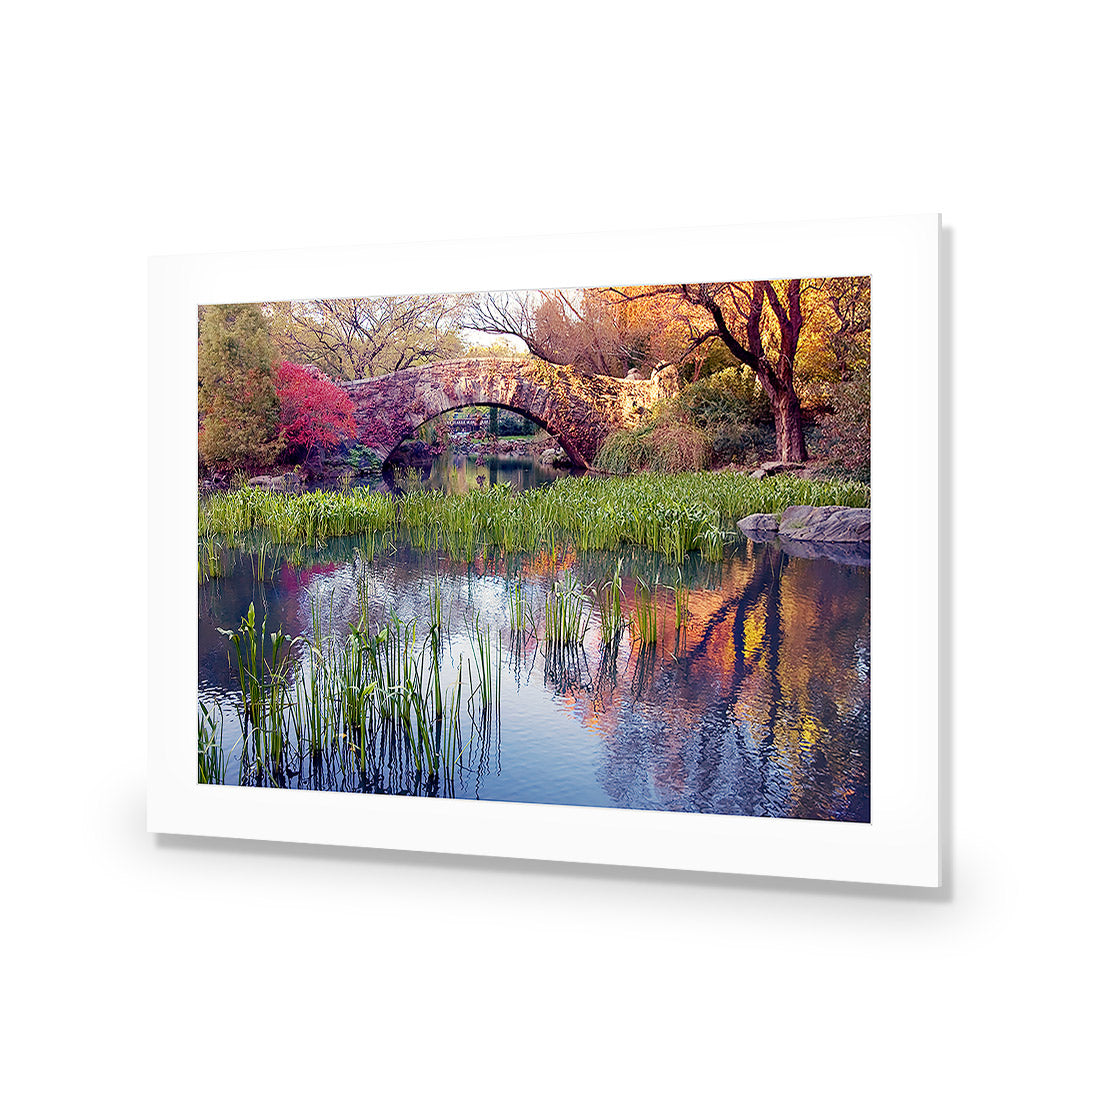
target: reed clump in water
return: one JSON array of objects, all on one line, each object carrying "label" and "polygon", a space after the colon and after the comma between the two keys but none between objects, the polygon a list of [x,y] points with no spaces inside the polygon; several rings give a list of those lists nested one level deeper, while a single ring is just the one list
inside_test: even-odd
[{"label": "reed clump in water", "polygon": [[[312,634],[291,640],[280,630],[268,631],[266,617],[258,623],[254,603],[236,631],[222,631],[230,640],[229,656],[239,685],[238,711],[242,733],[239,778],[240,783],[332,786],[332,777],[359,775],[362,789],[393,787],[380,776],[397,774],[404,789],[418,792],[451,782],[470,751],[474,733],[499,728],[502,657],[501,639],[475,620],[470,629],[471,658],[466,662],[459,654],[457,679],[444,684],[445,622],[438,583],[430,593],[427,631],[421,636],[419,619],[403,620],[392,611],[377,630],[370,625],[366,589],[361,590],[359,617],[343,637],[325,630],[322,608],[314,603]],[[223,782],[226,768],[222,722],[202,703],[199,724],[199,782]],[[465,695],[473,727],[469,738],[463,738],[462,706]],[[289,658],[292,646],[299,652],[297,670]]]},{"label": "reed clump in water", "polygon": [[257,629],[254,602],[236,631],[221,630],[231,641],[230,659],[236,655],[236,669],[241,698],[242,734],[259,766],[271,765],[276,771],[281,766],[286,737],[287,662],[290,639],[280,628],[268,635],[266,615]]},{"label": "reed clump in water", "polygon": [[617,642],[626,624],[622,609],[622,596],[623,590],[621,573],[623,561],[620,557],[613,572],[606,582],[599,587],[597,597],[600,613],[601,640],[608,645]]},{"label": "reed clump in water", "polygon": [[198,719],[198,782],[208,784],[224,784],[228,763],[223,740],[223,729],[220,715],[216,716],[213,710],[200,700]]},{"label": "reed clump in water", "polygon": [[580,645],[589,625],[591,613],[587,607],[582,589],[576,578],[568,570],[562,577],[553,581],[545,600],[544,639],[547,647],[570,647]]},{"label": "reed clump in water", "polygon": [[632,639],[643,647],[655,646],[659,636],[658,613],[658,601],[655,594],[656,584],[651,588],[639,579],[635,582],[634,597],[634,610],[630,622]]},{"label": "reed clump in water", "polygon": [[678,573],[677,579],[673,589],[675,610],[675,625],[678,633],[685,625],[689,615],[689,591],[683,582],[682,575]]}]

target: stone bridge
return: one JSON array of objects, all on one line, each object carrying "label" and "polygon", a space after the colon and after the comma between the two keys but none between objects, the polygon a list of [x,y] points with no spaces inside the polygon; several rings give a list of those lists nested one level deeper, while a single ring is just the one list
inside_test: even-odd
[{"label": "stone bridge", "polygon": [[650,407],[679,388],[677,368],[668,365],[649,379],[623,379],[578,373],[566,368],[531,360],[486,358],[444,361],[406,368],[388,375],[341,384],[354,403],[359,430],[358,443],[381,453],[384,462],[402,441],[414,436],[422,424],[448,411],[472,405],[496,406],[513,410],[531,418],[554,437],[574,464],[589,467],[606,436],[615,429],[635,427]]}]

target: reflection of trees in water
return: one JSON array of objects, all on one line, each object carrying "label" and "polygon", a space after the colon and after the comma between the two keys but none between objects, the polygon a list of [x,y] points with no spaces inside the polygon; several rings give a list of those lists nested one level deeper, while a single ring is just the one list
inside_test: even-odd
[{"label": "reflection of trees in water", "polygon": [[571,476],[572,470],[543,466],[530,458],[487,455],[483,457],[474,457],[448,447],[435,458],[429,470],[423,471],[422,476],[426,487],[430,489],[444,489],[450,494],[461,495],[480,485],[510,484],[521,491],[549,484],[561,477]]},{"label": "reflection of trees in water", "polygon": [[663,660],[654,671],[636,664],[633,683],[644,686],[601,724],[608,734],[601,781],[616,804],[769,816],[869,819],[869,681],[864,657],[869,648],[869,575],[821,561],[792,560],[777,547],[766,545],[743,559],[705,621],[687,632],[678,659]]},{"label": "reflection of trees in water", "polygon": [[[745,546],[713,564],[693,555],[678,571],[690,593],[689,618],[683,630],[675,631],[671,588],[678,569],[646,552],[624,552],[622,574],[660,583],[662,629],[656,646],[638,647],[626,632],[614,648],[601,644],[597,616],[582,647],[546,651],[537,631],[508,631],[504,582],[519,577],[530,602],[539,605],[550,576],[570,568],[592,594],[615,567],[619,554],[482,555],[470,565],[401,548],[369,562],[343,545],[328,548],[329,557],[295,569],[282,562],[273,583],[258,583],[246,561],[200,590],[200,680],[212,699],[235,688],[217,626],[235,626],[252,601],[290,634],[309,634],[314,608],[322,608],[322,628],[340,633],[358,618],[362,584],[366,583],[371,622],[376,628],[390,612],[427,622],[431,579],[438,577],[452,637],[461,641],[476,615],[491,631],[504,630],[506,671],[517,692],[544,691],[557,701],[564,717],[599,731],[603,761],[598,778],[615,805],[726,813],[867,820],[869,815],[869,571],[826,561],[790,558],[777,546]],[[393,756],[356,770],[315,760],[289,783],[337,789],[436,794],[479,793],[483,776],[501,769],[499,731],[474,731],[454,778],[455,787],[429,791]],[[624,591],[624,613],[630,615],[631,584]]]}]

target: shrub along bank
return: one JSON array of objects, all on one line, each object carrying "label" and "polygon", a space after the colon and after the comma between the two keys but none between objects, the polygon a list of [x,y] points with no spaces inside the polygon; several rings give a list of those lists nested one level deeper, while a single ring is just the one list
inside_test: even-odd
[{"label": "shrub along bank", "polygon": [[[646,421],[637,428],[610,433],[597,455],[595,467],[602,471],[619,474],[646,471],[668,474],[758,463],[774,455],[775,433],[771,409],[751,371],[736,365],[684,385],[677,396],[658,405]],[[815,411],[815,419],[807,419],[806,436],[812,456],[838,477],[866,482],[870,476],[869,388],[866,371],[831,387],[827,395],[832,405],[821,404]]]}]

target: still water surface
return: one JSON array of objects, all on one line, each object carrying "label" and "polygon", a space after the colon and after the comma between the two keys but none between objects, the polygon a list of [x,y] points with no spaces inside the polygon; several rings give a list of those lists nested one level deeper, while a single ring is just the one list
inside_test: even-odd
[{"label": "still water surface", "polygon": [[[776,543],[729,546],[721,563],[708,563],[695,554],[678,567],[646,552],[626,552],[622,560],[624,615],[632,612],[636,579],[656,590],[662,623],[656,646],[633,645],[628,633],[611,649],[601,642],[594,593],[620,559],[605,553],[510,556],[487,554],[468,564],[398,546],[368,562],[350,540],[332,540],[299,567],[284,562],[259,582],[255,557],[240,554],[226,575],[199,588],[199,696],[223,711],[227,748],[238,739],[238,692],[221,628],[235,629],[253,601],[259,616],[293,636],[309,636],[317,609],[336,633],[357,619],[364,584],[374,627],[391,613],[428,622],[431,581],[438,580],[448,626],[443,673],[470,655],[469,625],[475,618],[500,642],[503,686],[499,723],[477,733],[466,762],[445,786],[412,783],[407,774],[302,770],[285,778],[287,786],[575,805],[856,821],[869,821],[870,637],[869,566],[793,556]],[[527,601],[539,608],[551,581],[568,571],[582,581],[593,609],[582,646],[564,650],[544,645],[541,630],[510,631],[506,587],[520,578]],[[687,623],[677,631],[672,588],[680,580],[689,591]],[[450,479],[482,476],[463,464],[432,473]],[[235,751],[225,779],[240,783]],[[528,478],[521,464],[508,473]]]}]

